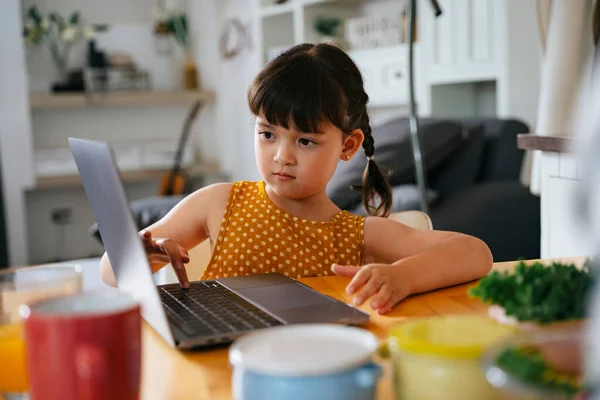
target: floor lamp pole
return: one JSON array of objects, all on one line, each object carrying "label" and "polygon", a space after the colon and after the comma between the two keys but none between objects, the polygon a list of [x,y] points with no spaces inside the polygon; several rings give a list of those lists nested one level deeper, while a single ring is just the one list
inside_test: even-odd
[{"label": "floor lamp pole", "polygon": [[[416,178],[420,196],[421,210],[429,215],[429,209],[427,197],[427,184],[421,145],[420,140],[418,119],[416,109],[414,85],[414,41],[416,14],[417,14],[416,5],[416,0],[409,0],[409,79],[410,111],[409,124],[410,128],[412,149],[415,166]],[[437,18],[442,12],[436,0],[430,0],[432,7]]]}]

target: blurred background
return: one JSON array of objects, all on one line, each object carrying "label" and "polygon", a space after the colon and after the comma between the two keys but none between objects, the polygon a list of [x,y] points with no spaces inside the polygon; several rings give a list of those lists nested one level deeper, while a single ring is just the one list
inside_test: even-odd
[{"label": "blurred background", "polygon": [[[130,200],[136,204],[138,214],[165,199],[161,180],[177,163],[185,172],[185,188],[181,195],[216,181],[260,180],[253,158],[253,117],[246,106],[246,88],[262,66],[291,44],[326,42],[342,47],[354,59],[364,76],[376,144],[376,161],[391,169],[395,211],[420,208],[408,128],[409,93],[407,2],[398,0],[287,0],[3,0],[0,4],[0,163],[2,183],[0,265],[21,265],[100,256],[104,250],[92,231],[93,218],[67,144],[68,136],[106,141],[113,145]],[[568,151],[568,132],[557,130],[546,134],[559,137],[543,155],[549,168],[536,172],[543,185],[530,191],[531,171],[528,150],[539,149],[539,142],[518,141],[518,135],[536,131],[547,26],[550,20],[550,1],[490,0],[440,0],[443,13],[437,19],[428,1],[418,1],[415,35],[415,92],[428,185],[429,209],[434,228],[459,231],[481,237],[492,249],[496,261],[530,258],[586,255],[568,217],[568,194],[579,183],[577,161]],[[366,161],[359,156],[339,169],[328,190],[337,206],[358,213],[364,212],[349,186],[359,180]]]}]

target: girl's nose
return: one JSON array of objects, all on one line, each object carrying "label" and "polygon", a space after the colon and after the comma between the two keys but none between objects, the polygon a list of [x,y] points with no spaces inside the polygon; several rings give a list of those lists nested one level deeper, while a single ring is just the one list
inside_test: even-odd
[{"label": "girl's nose", "polygon": [[285,145],[278,146],[278,148],[274,158],[274,161],[281,165],[293,165],[295,162],[295,158],[293,150],[289,146]]}]

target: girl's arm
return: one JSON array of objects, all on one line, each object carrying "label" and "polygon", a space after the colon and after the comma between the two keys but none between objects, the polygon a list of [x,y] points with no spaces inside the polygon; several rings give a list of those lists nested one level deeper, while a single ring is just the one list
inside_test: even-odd
[{"label": "girl's arm", "polygon": [[[164,217],[144,230],[150,232],[154,240],[165,238],[170,239],[186,250],[190,250],[211,236],[211,232],[218,232],[232,185],[231,183],[219,183],[199,189],[182,200]],[[101,278],[106,284],[117,287],[117,283],[108,256],[105,252],[100,262]],[[168,263],[164,261],[155,261],[150,264],[153,274]]]},{"label": "girl's arm", "polygon": [[370,305],[384,313],[395,304],[407,296],[469,281],[479,278],[488,273],[492,266],[493,260],[490,250],[484,242],[474,237],[453,232],[418,230],[389,219],[374,217],[368,217],[364,227],[366,257],[376,262],[360,268],[339,266],[334,266],[334,272],[339,275],[353,277],[352,281],[347,288],[348,293],[359,292],[355,298],[355,304],[361,304],[370,297],[374,296]]},{"label": "girl's arm", "polygon": [[370,217],[365,222],[365,252],[378,262],[387,263],[397,266],[401,270],[405,280],[409,283],[410,294],[415,294],[470,281],[481,277],[489,272],[493,263],[492,255],[487,245],[479,239],[468,235],[452,232],[414,229],[393,220],[376,217]]}]

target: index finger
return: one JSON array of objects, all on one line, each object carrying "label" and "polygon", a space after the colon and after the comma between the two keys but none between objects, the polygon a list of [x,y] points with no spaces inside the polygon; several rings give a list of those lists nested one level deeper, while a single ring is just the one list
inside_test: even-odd
[{"label": "index finger", "polygon": [[165,241],[163,244],[163,249],[167,254],[173,268],[182,288],[186,289],[189,288],[189,281],[185,267],[185,266],[176,243],[172,241]]},{"label": "index finger", "polygon": [[370,278],[372,274],[370,269],[364,267],[359,270],[351,281],[347,286],[346,290],[348,294],[353,294],[363,286]]}]

